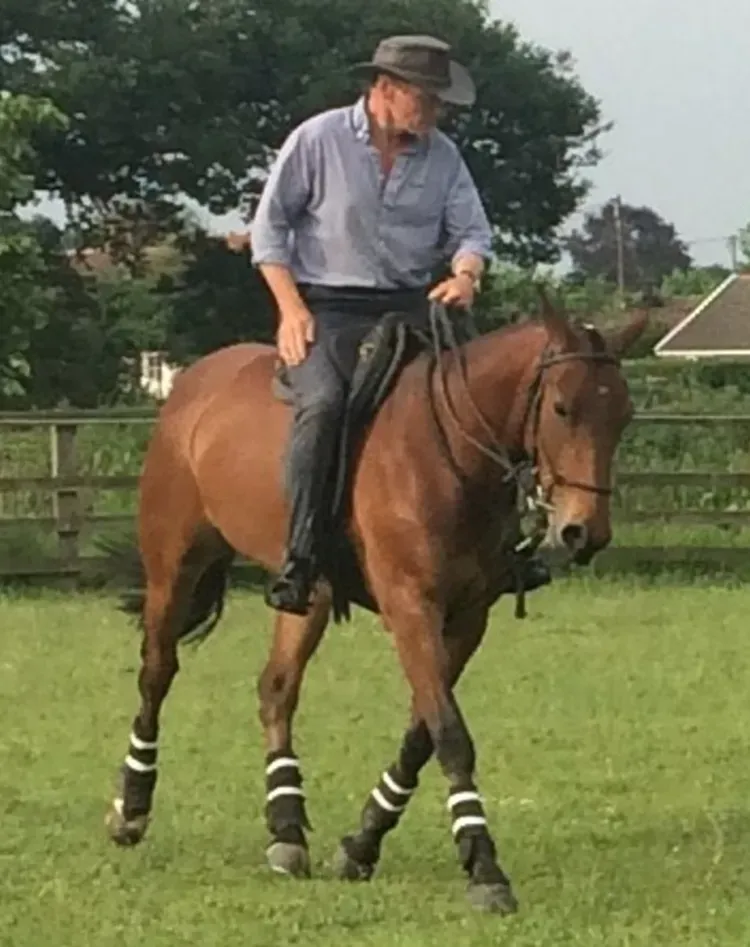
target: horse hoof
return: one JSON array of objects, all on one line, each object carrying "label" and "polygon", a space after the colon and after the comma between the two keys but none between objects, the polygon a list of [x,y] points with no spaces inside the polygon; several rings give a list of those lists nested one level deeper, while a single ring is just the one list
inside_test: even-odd
[{"label": "horse hoof", "polygon": [[369,881],[373,875],[375,866],[370,864],[365,864],[354,860],[347,851],[345,846],[341,845],[336,854],[334,861],[334,870],[337,877],[342,880],[349,881]]},{"label": "horse hoof", "polygon": [[311,870],[309,852],[304,846],[277,841],[272,843],[266,850],[266,855],[269,866],[273,872],[297,878],[310,878]]},{"label": "horse hoof", "polygon": [[501,883],[494,884],[474,884],[469,886],[468,891],[469,900],[473,907],[484,912],[505,915],[515,914],[518,910],[518,902],[509,885]]},{"label": "horse hoof", "polygon": [[148,815],[139,815],[127,820],[123,814],[123,806],[122,799],[114,800],[111,808],[106,817],[105,822],[110,838],[117,844],[124,847],[133,846],[140,842],[146,833],[149,821]]}]

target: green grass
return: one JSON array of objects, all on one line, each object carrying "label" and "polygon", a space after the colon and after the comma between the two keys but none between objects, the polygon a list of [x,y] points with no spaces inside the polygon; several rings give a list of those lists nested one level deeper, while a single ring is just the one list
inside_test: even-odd
[{"label": "green grass", "polygon": [[387,841],[377,877],[370,885],[350,886],[331,878],[330,861],[340,835],[354,828],[367,793],[395,752],[406,718],[407,693],[389,641],[374,620],[359,614],[353,626],[332,629],[309,670],[298,718],[296,747],[303,763],[313,832],[314,881],[296,882],[268,875],[264,863],[262,747],[254,687],[270,640],[268,618],[256,595],[234,593],[223,625],[201,649],[182,653],[182,669],[163,713],[160,774],[153,824],[142,846],[119,850],[105,837],[103,818],[137,704],[138,637],[108,599],[58,595],[0,599],[0,818],[0,944],[21,947],[107,945],[232,947],[372,945],[376,947],[540,945],[744,947],[750,940],[750,800],[746,780],[750,749],[748,591],[714,586],[646,585],[570,580],[529,597],[530,619],[515,622],[510,599],[498,603],[486,641],[458,689],[478,749],[478,779],[503,860],[521,901],[521,913],[509,921],[477,914],[468,907],[445,812],[446,785],[432,763],[402,824]]}]

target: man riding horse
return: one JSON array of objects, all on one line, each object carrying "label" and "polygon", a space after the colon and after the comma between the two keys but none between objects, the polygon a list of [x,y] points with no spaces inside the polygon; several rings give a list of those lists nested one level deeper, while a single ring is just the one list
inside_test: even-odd
[{"label": "man riding horse", "polygon": [[[365,94],[352,105],[319,113],[296,127],[283,144],[267,179],[251,228],[252,258],[273,294],[278,308],[277,346],[294,399],[294,419],[285,473],[291,513],[285,560],[278,577],[266,590],[266,603],[277,610],[306,615],[311,591],[319,572],[320,534],[325,528],[325,494],[360,343],[383,315],[397,310],[415,328],[427,327],[430,300],[461,309],[470,309],[492,246],[492,233],[473,179],[455,144],[435,126],[445,104],[468,107],[475,102],[475,85],[466,69],[449,58],[450,46],[429,36],[393,36],[381,42],[371,61],[353,67],[371,79]],[[521,586],[528,591],[551,581],[545,563],[531,554],[519,562]],[[429,288],[434,271],[449,258],[452,275]],[[518,574],[507,591],[517,590]]]}]

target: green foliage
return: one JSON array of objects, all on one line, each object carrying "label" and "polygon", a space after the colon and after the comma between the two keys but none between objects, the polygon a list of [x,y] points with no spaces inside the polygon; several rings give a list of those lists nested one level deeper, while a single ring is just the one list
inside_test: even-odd
[{"label": "green foliage", "polygon": [[[95,208],[119,198],[149,204],[187,194],[216,212],[231,209],[244,197],[251,206],[260,186],[259,175],[292,125],[318,110],[352,100],[359,86],[348,65],[370,56],[378,40],[386,33],[430,30],[449,39],[476,77],[480,101],[473,111],[454,114],[446,126],[456,136],[478,180],[497,233],[501,255],[521,261],[555,258],[555,231],[588,191],[580,172],[598,160],[597,143],[601,127],[598,103],[579,84],[571,59],[523,42],[513,27],[490,21],[483,3],[466,0],[396,0],[363,6],[350,0],[332,0],[322,5],[312,0],[224,0],[196,5],[185,0],[137,0],[127,5],[103,4],[87,19],[88,0],[70,0],[62,8],[50,3],[38,17],[19,2],[6,11],[6,35],[21,46],[21,54],[3,64],[7,85],[51,96],[73,120],[67,132],[38,141],[44,159],[36,185],[56,191],[71,202],[87,201]],[[35,66],[40,55],[48,68]]]},{"label": "green foliage", "polygon": [[667,298],[694,297],[693,296],[703,297],[709,294],[730,275],[730,270],[724,266],[714,265],[681,269],[676,269],[665,277],[661,284],[660,293],[662,297]]},{"label": "green foliage", "polygon": [[[8,89],[0,101],[0,405],[45,407],[62,400],[82,407],[140,398],[133,376],[140,349],[160,349],[180,364],[239,339],[272,339],[275,317],[267,289],[246,258],[205,233],[178,205],[185,195],[219,213],[242,205],[251,212],[268,163],[291,127],[316,111],[351,101],[361,88],[348,65],[367,57],[386,33],[428,30],[449,39],[478,82],[478,106],[448,113],[445,127],[457,140],[475,176],[496,231],[500,265],[477,304],[477,322],[483,330],[538,312],[538,277],[573,316],[605,324],[618,320],[610,257],[566,279],[536,274],[531,265],[557,258],[559,227],[587,194],[586,169],[597,163],[603,123],[599,105],[580,83],[571,57],[525,42],[513,26],[492,20],[483,0],[389,0],[372,6],[337,0],[321,5],[310,0],[217,0],[198,4],[185,0],[103,0],[94,5],[82,0],[5,0],[0,11],[0,85]],[[624,303],[637,306],[640,284],[662,281],[663,293],[702,292],[715,275],[689,269],[674,231],[647,208],[625,208],[629,274],[636,273]],[[62,231],[38,220],[23,223],[14,212],[37,186],[64,198],[71,218]],[[111,263],[87,272],[65,252],[89,246],[102,247]],[[647,354],[663,329],[656,319],[638,349]],[[604,220],[597,232],[602,244],[608,224]]]},{"label": "green foliage", "polygon": [[37,219],[24,227],[35,248],[39,285],[28,290],[29,296],[10,314],[3,328],[7,347],[5,373],[14,383],[5,386],[1,403],[6,407],[52,407],[63,401],[75,407],[95,407],[144,398],[136,383],[141,350],[163,348],[170,303],[156,292],[157,278],[153,276],[132,277],[122,268],[108,267],[90,272],[72,260],[62,249],[60,232],[49,221]]},{"label": "green foliage", "polygon": [[37,156],[32,142],[35,134],[44,131],[64,131],[67,124],[65,117],[48,98],[35,98],[25,94],[12,94],[0,88],[0,216],[15,213],[17,206],[31,200],[34,190],[34,173],[37,168]]},{"label": "green foliage", "polygon": [[225,241],[199,232],[180,239],[178,245],[183,256],[183,264],[179,273],[161,280],[160,293],[170,302],[170,317],[166,334],[165,347],[170,357],[181,365],[220,347],[240,341],[272,341],[275,334],[275,315],[269,291],[256,269],[251,267],[247,250],[240,252],[228,248]]},{"label": "green foliage", "polygon": [[32,198],[36,156],[32,141],[35,133],[42,129],[62,129],[65,125],[64,117],[49,101],[0,91],[0,286],[0,397],[17,395],[22,392],[29,370],[26,348],[28,340],[41,324],[48,299],[44,283],[44,265],[41,248],[34,231],[17,216],[17,207]]}]

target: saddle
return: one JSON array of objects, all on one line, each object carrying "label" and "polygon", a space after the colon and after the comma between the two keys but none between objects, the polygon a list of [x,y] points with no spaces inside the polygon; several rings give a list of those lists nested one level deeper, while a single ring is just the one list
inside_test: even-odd
[{"label": "saddle", "polygon": [[[430,338],[407,323],[404,314],[395,311],[386,313],[365,337],[359,347],[357,364],[351,380],[334,466],[330,476],[327,494],[323,504],[326,541],[321,543],[322,571],[331,585],[333,593],[332,611],[335,622],[350,617],[350,603],[354,601],[373,609],[374,603],[366,590],[347,532],[352,492],[351,486],[355,464],[363,438],[403,368],[431,344]],[[286,367],[278,361],[272,384],[274,396],[285,404],[293,404],[293,395],[286,376]]]}]

